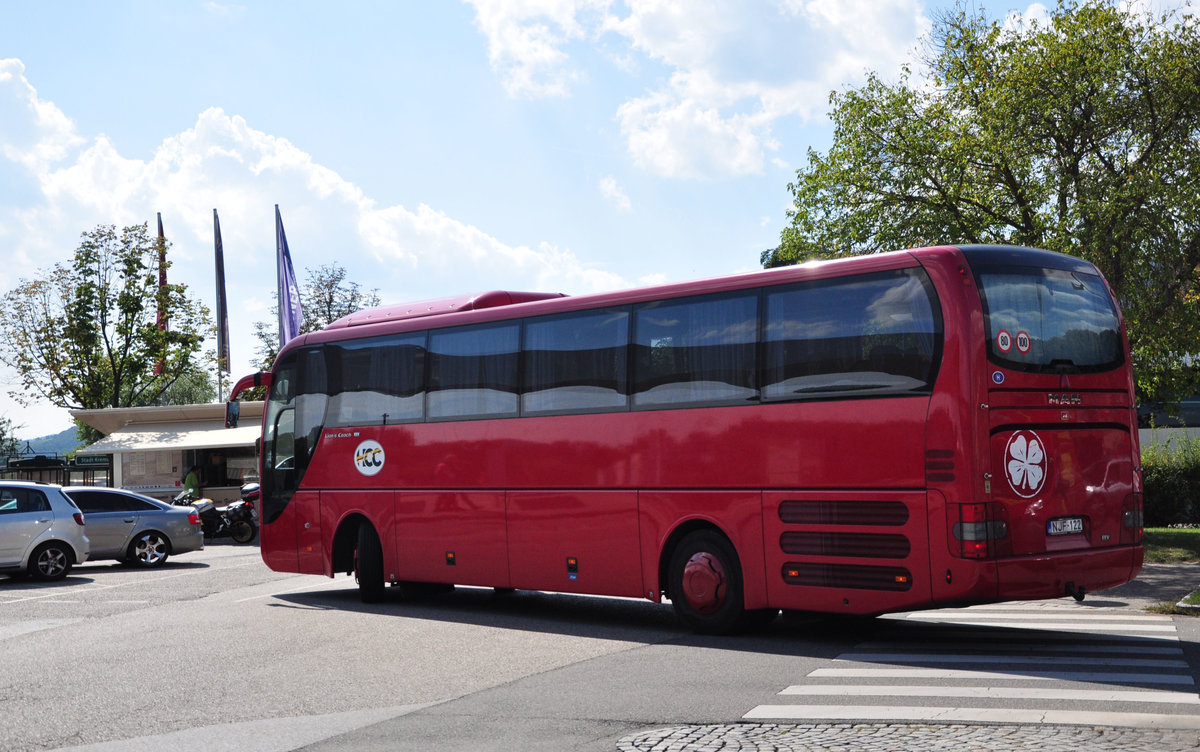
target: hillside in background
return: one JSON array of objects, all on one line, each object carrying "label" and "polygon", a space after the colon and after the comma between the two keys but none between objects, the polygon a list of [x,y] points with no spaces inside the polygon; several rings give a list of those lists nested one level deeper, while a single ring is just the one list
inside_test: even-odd
[{"label": "hillside in background", "polygon": [[22,440],[18,442],[18,451],[22,454],[26,453],[28,447],[32,455],[58,456],[64,456],[75,451],[81,444],[73,426],[59,433],[28,440]]}]

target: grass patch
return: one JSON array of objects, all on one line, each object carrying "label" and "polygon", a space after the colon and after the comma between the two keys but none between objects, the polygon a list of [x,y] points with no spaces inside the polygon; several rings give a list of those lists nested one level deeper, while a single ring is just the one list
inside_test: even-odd
[{"label": "grass patch", "polygon": [[1191,563],[1200,561],[1200,528],[1146,528],[1144,537],[1145,561],[1149,563]]},{"label": "grass patch", "polygon": [[1185,616],[1192,616],[1190,617],[1200,616],[1200,611],[1193,609],[1186,609],[1181,607],[1175,603],[1168,602],[1158,604],[1149,606],[1144,609],[1147,612],[1159,614]]}]

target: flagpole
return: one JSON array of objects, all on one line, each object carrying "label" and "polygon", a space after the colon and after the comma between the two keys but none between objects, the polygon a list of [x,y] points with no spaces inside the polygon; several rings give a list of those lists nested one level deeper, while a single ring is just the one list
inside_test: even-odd
[{"label": "flagpole", "polygon": [[[160,211],[157,216],[158,285],[157,296],[157,328],[160,333],[166,332],[168,327],[165,296],[167,283],[166,256],[166,243]],[[160,353],[154,372],[156,376],[162,375],[165,369],[164,359]],[[160,404],[164,394],[160,392]]]},{"label": "flagpole", "polygon": [[279,206],[275,204],[275,219],[277,283],[278,325],[278,331],[279,349],[281,350],[285,343],[284,334],[284,307],[285,303],[284,292],[284,285],[283,262],[281,238],[283,237],[283,231]]}]

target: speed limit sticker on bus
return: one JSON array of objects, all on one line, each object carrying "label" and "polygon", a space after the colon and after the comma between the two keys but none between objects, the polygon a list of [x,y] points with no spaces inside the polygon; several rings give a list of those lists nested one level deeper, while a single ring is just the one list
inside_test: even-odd
[{"label": "speed limit sticker on bus", "polygon": [[1024,331],[1019,331],[1016,336],[1016,348],[1023,354],[1027,354],[1031,348],[1031,338],[1028,332]]},{"label": "speed limit sticker on bus", "polygon": [[1001,353],[1008,353],[1012,349],[1013,343],[1013,339],[1012,335],[1009,331],[1002,329],[997,334],[996,341],[997,347]]}]

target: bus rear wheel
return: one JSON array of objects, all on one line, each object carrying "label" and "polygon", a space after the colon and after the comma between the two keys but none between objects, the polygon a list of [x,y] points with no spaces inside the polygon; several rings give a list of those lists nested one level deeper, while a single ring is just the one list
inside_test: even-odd
[{"label": "bus rear wheel", "polygon": [[359,524],[354,564],[355,577],[359,587],[360,599],[363,603],[377,603],[383,600],[385,589],[383,573],[383,558],[381,544],[373,527],[369,523]]},{"label": "bus rear wheel", "polygon": [[673,551],[668,572],[668,593],[675,611],[682,622],[695,632],[703,634],[727,634],[738,630],[744,626],[745,610],[740,566],[734,548],[723,535],[711,530],[702,530],[688,534]]}]

